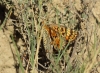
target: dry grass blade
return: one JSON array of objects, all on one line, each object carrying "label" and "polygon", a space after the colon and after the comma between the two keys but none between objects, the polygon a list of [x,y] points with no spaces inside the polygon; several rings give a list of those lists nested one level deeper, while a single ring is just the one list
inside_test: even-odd
[{"label": "dry grass blade", "polygon": [[37,48],[34,61],[33,68],[32,67],[33,73],[34,73],[35,67],[35,65],[38,65],[38,55],[40,46],[43,33],[43,29],[42,28],[40,35],[40,36],[37,40]]},{"label": "dry grass blade", "polygon": [[88,64],[86,66],[84,73],[89,73],[96,61],[96,58],[98,54],[100,51],[99,47],[96,51],[96,52],[93,58],[92,57],[92,62],[88,62]]},{"label": "dry grass blade", "polygon": [[7,13],[9,14],[7,14],[5,19],[0,27],[1,30],[6,24],[7,20],[11,15],[12,13],[12,8],[10,8],[9,12]]}]

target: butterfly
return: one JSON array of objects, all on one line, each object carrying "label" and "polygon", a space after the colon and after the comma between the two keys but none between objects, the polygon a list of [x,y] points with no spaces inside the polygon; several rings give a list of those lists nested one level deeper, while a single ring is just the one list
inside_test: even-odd
[{"label": "butterfly", "polygon": [[62,49],[70,42],[72,42],[77,38],[78,32],[73,29],[68,28],[62,25],[52,24],[48,24],[50,25],[45,25],[41,26],[43,27],[43,39],[44,45],[48,47],[48,45],[52,45],[56,50]]}]

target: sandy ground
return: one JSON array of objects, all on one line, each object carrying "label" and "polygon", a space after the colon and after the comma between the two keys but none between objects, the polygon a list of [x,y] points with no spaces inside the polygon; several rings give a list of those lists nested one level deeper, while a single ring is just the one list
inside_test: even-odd
[{"label": "sandy ground", "polygon": [[0,43],[1,41],[0,46],[0,73],[16,73],[15,64],[13,54],[12,52],[10,43],[7,37],[1,29],[0,31]]}]

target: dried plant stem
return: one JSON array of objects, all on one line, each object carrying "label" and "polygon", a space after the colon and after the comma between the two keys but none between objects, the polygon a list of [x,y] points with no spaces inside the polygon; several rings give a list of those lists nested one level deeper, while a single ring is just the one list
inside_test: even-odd
[{"label": "dried plant stem", "polygon": [[40,36],[37,40],[37,48],[34,61],[33,68],[32,67],[33,71],[32,73],[34,73],[35,69],[35,65],[38,65],[38,57],[39,49],[42,37],[43,30],[42,28]]}]

